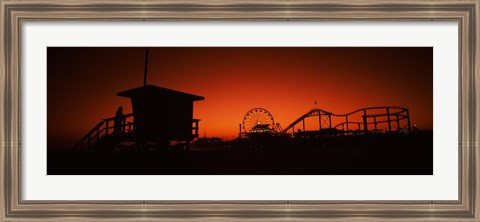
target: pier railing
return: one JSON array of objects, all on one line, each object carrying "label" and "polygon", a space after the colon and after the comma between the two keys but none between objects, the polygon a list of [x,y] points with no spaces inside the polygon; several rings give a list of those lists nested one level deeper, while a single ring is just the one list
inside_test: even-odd
[{"label": "pier railing", "polygon": [[[116,117],[107,118],[102,120],[79,141],[75,146],[76,149],[84,150],[88,149],[99,141],[106,136],[114,134],[123,135],[134,132],[134,117],[133,113],[132,113],[121,116],[120,126],[115,126],[115,121]],[[198,138],[199,124],[200,119],[192,119],[192,138]]]},{"label": "pier railing", "polygon": [[[123,134],[133,132],[134,128],[133,127],[133,113],[132,113],[121,116],[120,126],[115,126],[115,121],[116,117],[113,117],[105,119],[100,122],[81,139],[75,146],[75,148],[84,150],[89,148],[96,143],[102,138],[109,135],[116,133]],[[116,128],[117,130],[119,132],[116,132]]]}]

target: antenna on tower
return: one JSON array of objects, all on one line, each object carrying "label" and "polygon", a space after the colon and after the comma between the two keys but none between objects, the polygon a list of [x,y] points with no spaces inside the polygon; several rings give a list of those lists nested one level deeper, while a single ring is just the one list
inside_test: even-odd
[{"label": "antenna on tower", "polygon": [[146,86],[147,80],[148,63],[148,49],[146,49],[145,60],[144,75],[144,84],[142,85]]}]

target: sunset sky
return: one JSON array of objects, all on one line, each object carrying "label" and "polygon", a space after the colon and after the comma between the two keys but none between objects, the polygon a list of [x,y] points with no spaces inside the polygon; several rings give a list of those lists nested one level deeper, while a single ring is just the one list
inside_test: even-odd
[{"label": "sunset sky", "polygon": [[[363,107],[380,106],[399,106],[409,108],[412,123],[423,129],[433,129],[433,48],[429,47],[362,47],[358,48],[342,47],[279,47],[275,48],[245,47],[226,48],[222,47],[150,47],[149,51],[148,84],[156,85],[205,97],[204,101],[194,102],[194,117],[201,119],[199,133],[201,137],[221,137],[225,139],[232,139],[238,135],[238,128],[244,116],[251,108],[260,107],[267,109],[274,117],[275,122],[285,128],[292,122],[312,108],[320,108],[334,113],[343,114]],[[118,106],[124,106],[124,114],[132,112],[129,98],[115,96],[118,92],[141,86],[143,82],[145,55],[145,48],[93,48],[49,47],[47,57],[47,136],[48,144],[54,146],[72,146],[104,118],[113,117]],[[310,122],[307,127],[315,127],[313,123],[319,120]]]}]

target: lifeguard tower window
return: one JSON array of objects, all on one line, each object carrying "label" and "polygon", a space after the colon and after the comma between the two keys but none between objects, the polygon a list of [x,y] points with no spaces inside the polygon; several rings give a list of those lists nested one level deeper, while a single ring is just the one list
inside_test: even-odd
[{"label": "lifeguard tower window", "polygon": [[190,94],[165,88],[152,85],[147,85],[120,92],[116,95],[123,97],[131,98],[134,118],[134,127],[136,136],[140,139],[148,141],[168,141],[172,140],[189,141],[193,140],[193,138],[198,137],[198,133],[192,133],[192,123],[196,121],[196,127],[199,120],[193,119],[193,101],[204,100],[204,97]]}]

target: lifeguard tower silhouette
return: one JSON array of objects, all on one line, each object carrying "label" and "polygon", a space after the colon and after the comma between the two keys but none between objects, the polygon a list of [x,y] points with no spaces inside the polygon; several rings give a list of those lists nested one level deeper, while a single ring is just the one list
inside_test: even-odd
[{"label": "lifeguard tower silhouette", "polygon": [[153,146],[162,147],[169,146],[171,141],[184,141],[187,149],[192,140],[198,137],[199,119],[193,119],[193,103],[196,101],[204,100],[204,97],[147,84],[148,50],[146,50],[146,55],[144,77],[144,85],[139,87],[117,93],[117,96],[130,98],[132,103],[132,113],[121,116],[120,132],[115,132],[114,128],[119,128],[114,126],[115,117],[105,119],[98,124],[77,143],[75,147],[83,150],[92,148],[96,146],[100,148],[112,148],[121,143],[126,142],[134,142],[135,146],[142,147],[148,144],[156,144]]}]

